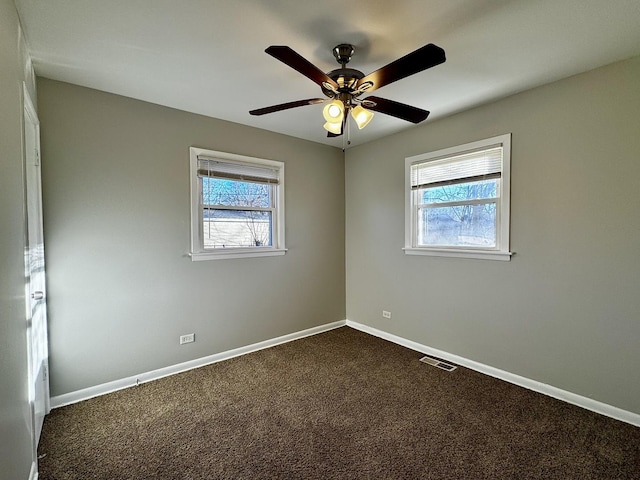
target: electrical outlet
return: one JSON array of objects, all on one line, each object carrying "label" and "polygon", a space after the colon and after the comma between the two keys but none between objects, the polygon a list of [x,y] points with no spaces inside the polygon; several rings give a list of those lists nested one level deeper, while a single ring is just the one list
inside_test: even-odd
[{"label": "electrical outlet", "polygon": [[383,310],[382,313],[382,315],[384,318],[391,319],[391,313],[392,312]]},{"label": "electrical outlet", "polygon": [[181,345],[183,344],[195,342],[195,334],[193,333],[190,334],[188,334],[180,336],[179,341]]}]

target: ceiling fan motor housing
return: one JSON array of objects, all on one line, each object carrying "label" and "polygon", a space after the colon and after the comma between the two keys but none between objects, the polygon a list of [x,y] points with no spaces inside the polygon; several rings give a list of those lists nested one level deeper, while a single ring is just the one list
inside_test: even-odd
[{"label": "ceiling fan motor housing", "polygon": [[[356,85],[359,80],[365,76],[361,71],[355,69],[343,67],[343,68],[336,69],[327,73],[328,76],[338,84],[338,93],[353,93],[356,89]],[[323,93],[329,97],[335,96],[335,93],[323,86]]]}]

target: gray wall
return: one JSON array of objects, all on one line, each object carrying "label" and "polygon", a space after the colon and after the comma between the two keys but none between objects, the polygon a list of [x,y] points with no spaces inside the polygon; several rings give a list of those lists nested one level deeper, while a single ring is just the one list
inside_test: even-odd
[{"label": "gray wall", "polygon": [[[535,89],[347,151],[346,163],[346,192],[347,318],[458,355],[640,414],[640,281],[640,58],[635,58]],[[402,250],[404,239],[404,157],[512,132],[511,248],[517,253],[510,262],[448,258],[405,256]],[[381,309],[392,311],[392,320],[382,319]]]},{"label": "gray wall", "polygon": [[0,479],[28,479],[32,459],[31,422],[27,380],[27,358],[25,306],[25,265],[24,261],[25,233],[22,140],[23,110],[21,93],[23,80],[28,80],[24,74],[26,61],[19,31],[19,23],[13,0],[0,0],[0,261]]},{"label": "gray wall", "polygon": [[[39,79],[38,90],[42,137],[43,187],[49,310],[51,391],[54,396],[332,322],[345,319],[344,224],[344,157],[340,150],[264,131],[46,79]],[[187,256],[189,244],[189,145],[286,162],[286,256],[193,262]],[[179,334],[196,333],[196,343],[178,346]]]}]

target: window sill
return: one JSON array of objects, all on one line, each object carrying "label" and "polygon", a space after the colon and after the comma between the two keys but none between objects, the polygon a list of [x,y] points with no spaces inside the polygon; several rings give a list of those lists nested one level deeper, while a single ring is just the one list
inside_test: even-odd
[{"label": "window sill", "polygon": [[423,248],[405,247],[403,249],[406,255],[419,255],[430,256],[449,257],[466,258],[492,260],[505,261],[510,261],[513,252],[493,251],[470,250],[454,249],[448,249],[444,248],[440,249],[430,248]]},{"label": "window sill", "polygon": [[192,261],[199,261],[216,260],[231,259],[255,257],[280,256],[286,253],[287,249],[228,249],[217,251],[190,253],[189,255]]}]

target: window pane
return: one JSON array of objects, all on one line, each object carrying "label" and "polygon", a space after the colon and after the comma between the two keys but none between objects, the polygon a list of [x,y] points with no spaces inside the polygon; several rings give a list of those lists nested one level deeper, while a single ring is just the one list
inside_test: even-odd
[{"label": "window pane", "polygon": [[442,207],[418,208],[418,246],[456,246],[483,247],[490,248],[496,246],[496,202],[478,205],[465,205]]},{"label": "window pane", "polygon": [[265,246],[272,246],[272,212],[241,210],[229,210],[203,209],[203,233],[205,249],[222,248],[231,248]]},{"label": "window pane", "polygon": [[271,207],[271,186],[266,184],[203,177],[203,205],[210,205],[267,208]]},{"label": "window pane", "polygon": [[429,188],[423,188],[419,189],[420,198],[422,203],[426,204],[481,199],[493,198],[497,197],[499,179],[490,179],[473,182],[440,186]]}]

